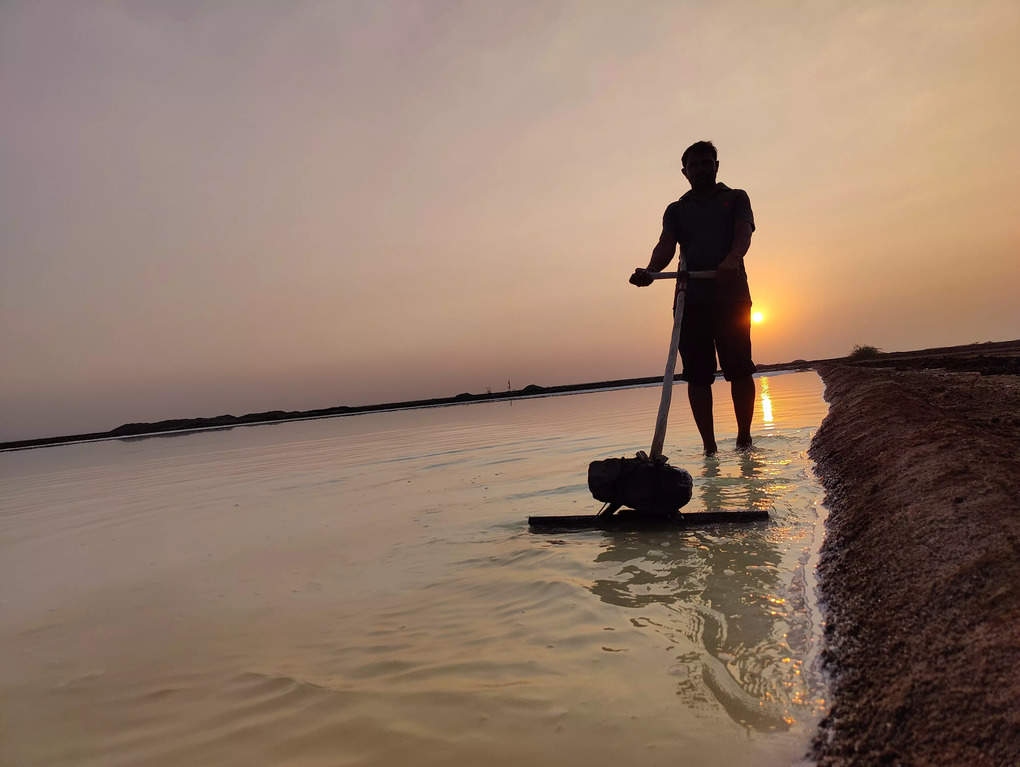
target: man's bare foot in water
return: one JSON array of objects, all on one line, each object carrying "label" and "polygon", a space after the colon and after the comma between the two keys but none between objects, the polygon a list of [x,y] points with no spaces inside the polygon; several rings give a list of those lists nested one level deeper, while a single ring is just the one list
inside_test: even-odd
[{"label": "man's bare foot in water", "polygon": [[704,443],[704,454],[707,456],[711,456],[717,454],[717,446],[714,441],[710,443]]},{"label": "man's bare foot in water", "polygon": [[746,451],[752,449],[752,439],[750,435],[748,435],[745,437],[738,436],[736,443],[736,449],[742,451]]}]

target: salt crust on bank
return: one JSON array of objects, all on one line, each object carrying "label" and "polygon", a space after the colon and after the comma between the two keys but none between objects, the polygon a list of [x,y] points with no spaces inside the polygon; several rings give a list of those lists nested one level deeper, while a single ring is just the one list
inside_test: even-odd
[{"label": "salt crust on bank", "polygon": [[819,567],[820,592],[827,621],[825,660],[832,677],[832,707],[821,726],[812,751],[820,766],[885,764],[970,766],[1020,764],[1020,438],[1020,377],[934,371],[894,371],[832,365],[819,368],[831,411],[816,434],[810,452],[826,490],[830,512]]}]

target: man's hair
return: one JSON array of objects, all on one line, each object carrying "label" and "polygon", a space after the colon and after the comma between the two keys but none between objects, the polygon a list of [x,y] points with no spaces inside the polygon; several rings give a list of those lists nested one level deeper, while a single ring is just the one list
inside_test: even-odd
[{"label": "man's hair", "polygon": [[688,157],[693,154],[711,154],[713,160],[717,160],[717,152],[716,148],[711,141],[699,141],[689,146],[683,153],[682,158],[682,166],[686,168]]}]

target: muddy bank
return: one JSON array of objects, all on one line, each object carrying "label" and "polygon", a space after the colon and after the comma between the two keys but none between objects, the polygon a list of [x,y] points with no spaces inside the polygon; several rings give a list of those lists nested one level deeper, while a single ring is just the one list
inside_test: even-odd
[{"label": "muddy bank", "polygon": [[811,450],[827,492],[830,515],[819,567],[819,582],[826,615],[826,663],[833,676],[833,707],[821,726],[812,754],[821,765],[993,765],[1020,764],[1020,459],[1020,376],[926,370],[898,371],[833,365],[820,367],[831,411],[814,438]]}]

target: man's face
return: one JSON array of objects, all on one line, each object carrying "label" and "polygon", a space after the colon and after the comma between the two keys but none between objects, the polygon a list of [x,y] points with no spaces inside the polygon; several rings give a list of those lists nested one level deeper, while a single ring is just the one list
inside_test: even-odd
[{"label": "man's face", "polygon": [[715,158],[708,151],[689,155],[686,164],[682,170],[684,175],[694,188],[704,188],[713,186],[716,182],[716,176],[719,165]]}]

